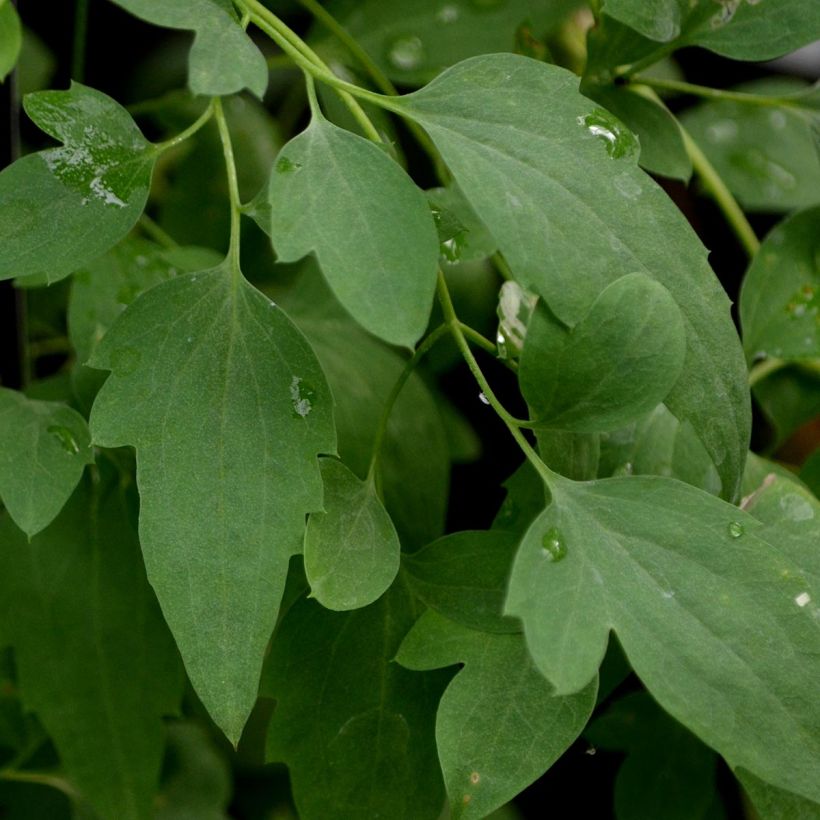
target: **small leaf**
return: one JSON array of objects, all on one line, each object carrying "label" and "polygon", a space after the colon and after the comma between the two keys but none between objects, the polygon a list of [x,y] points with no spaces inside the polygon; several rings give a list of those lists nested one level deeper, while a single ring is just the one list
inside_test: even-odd
[{"label": "small leaf", "polygon": [[[685,112],[681,117],[682,124],[702,149],[721,177],[742,205],[749,210],[783,212],[820,203],[820,167],[812,123],[818,117],[791,105],[775,106],[757,106],[724,100],[703,103]],[[802,81],[789,78],[769,78],[740,86],[731,90],[786,98],[808,88]]]},{"label": "small leaf", "polygon": [[153,817],[152,802],[159,776],[164,744],[163,716],[176,712],[181,696],[183,679],[177,653],[145,576],[126,501],[115,482],[105,479],[102,484],[82,483],[55,522],[30,542],[5,518],[0,521],[0,629],[9,632],[15,651],[24,703],[36,713],[53,739],[66,773],[101,817],[146,820]]},{"label": "small leaf", "polygon": [[132,228],[145,207],[156,153],[122,106],[100,92],[74,82],[69,91],[43,91],[26,96],[25,110],[39,127],[62,142],[63,146],[24,156],[0,173],[0,233],[4,238],[0,251],[0,280],[43,273],[49,282],[59,278],[108,250]]},{"label": "small leaf", "polygon": [[750,416],[746,370],[726,296],[707,264],[705,250],[678,209],[655,183],[636,167],[638,142],[621,123],[578,93],[578,79],[567,71],[519,56],[496,54],[470,59],[450,69],[422,89],[394,103],[427,130],[474,210],[495,238],[519,285],[537,292],[557,318],[571,327],[581,320],[607,284],[637,271],[657,280],[671,293],[685,319],[687,350],[684,368],[666,403],[679,418],[688,420],[704,443],[722,478],[724,497],[736,497],[748,442]]},{"label": "small leaf", "polygon": [[517,534],[501,530],[488,531],[462,531],[441,538],[412,554],[403,556],[402,563],[410,588],[426,605],[448,619],[472,629],[489,632],[520,632],[520,624],[512,619],[502,617],[502,611],[508,578],[519,539]]},{"label": "small leaf", "polygon": [[15,7],[11,0],[0,0],[0,82],[4,81],[14,68],[18,60],[22,44],[22,27]]},{"label": "small leaf", "polygon": [[644,414],[665,399],[677,381],[686,355],[685,329],[681,313],[668,291],[660,284],[641,274],[632,274],[615,281],[603,290],[584,317],[566,333],[545,310],[536,310],[530,323],[520,363],[519,379],[522,392],[539,427],[590,433],[615,429]]},{"label": "small leaf", "polygon": [[[746,512],[675,480],[651,477],[630,477],[578,484],[562,481],[552,487],[554,501],[525,534],[511,577],[506,611],[523,619],[527,643],[537,665],[562,694],[579,690],[591,678],[603,657],[610,629],[614,629],[634,670],[665,709],[728,760],[781,787],[817,801],[820,794],[816,773],[820,764],[820,707],[814,695],[820,671],[820,625],[815,613],[820,599],[820,566],[816,549],[820,512],[802,497],[784,503],[779,520],[803,524],[802,538],[786,541]],[[544,546],[546,537],[561,539],[566,555],[560,562]]]},{"label": "small leaf", "polygon": [[290,141],[281,151],[271,174],[267,198],[271,208],[270,235],[280,262],[294,262],[314,250],[323,272],[339,301],[364,328],[389,342],[412,347],[423,333],[429,319],[435,287],[438,253],[438,242],[432,216],[424,196],[402,169],[373,143],[337,127],[317,114],[307,130]]},{"label": "small leaf", "polygon": [[120,6],[132,14],[150,23],[169,28],[195,31],[196,35],[189,57],[189,87],[193,93],[209,96],[221,96],[235,93],[247,88],[261,100],[267,87],[268,73],[265,58],[240,25],[230,0],[175,0],[171,3],[161,0],[113,0]]},{"label": "small leaf", "polygon": [[263,679],[262,694],[275,698],[277,705],[268,731],[267,760],[287,762],[296,806],[302,820],[358,820],[378,817],[411,820],[437,820],[444,800],[434,736],[434,711],[449,676],[444,673],[415,674],[392,662],[401,641],[417,616],[411,599],[398,584],[369,607],[344,613],[331,612],[304,598],[295,604],[283,619],[272,644]]},{"label": "small leaf", "polygon": [[15,391],[0,387],[0,497],[13,520],[30,537],[48,525],[60,511],[81,478],[85,465],[94,462],[86,420],[72,409],[61,403],[32,400]]},{"label": "small leaf", "polygon": [[793,215],[773,230],[763,242],[744,279],[740,299],[740,311],[744,347],[749,361],[766,356],[788,359],[820,358],[820,259],[816,236],[820,233],[820,206]]},{"label": "small leaf", "polygon": [[416,623],[401,644],[396,660],[406,668],[423,671],[463,663],[465,668],[456,675],[442,697],[436,716],[436,742],[450,801],[451,818],[482,818],[515,796],[547,770],[576,739],[588,721],[595,704],[597,678],[580,693],[560,698],[532,663],[522,636],[484,633],[463,627],[429,610]]},{"label": "small leaf", "polygon": [[90,424],[94,440],[104,446],[136,446],[141,503],[140,536],[148,574],[176,640],[192,682],[206,708],[232,741],[237,741],[255,700],[264,651],[274,625],[291,555],[300,551],[306,514],[321,509],[322,489],[316,455],[335,451],[331,398],[319,365],[306,341],[277,307],[236,274],[222,268],[180,276],[146,291],[120,316],[95,351],[89,365],[113,371],[94,403]]},{"label": "small leaf", "polygon": [[372,482],[359,480],[343,463],[335,459],[321,459],[320,464],[324,489],[324,511],[311,513],[305,534],[304,551],[305,571],[314,597],[325,607],[335,610],[350,610],[368,605],[381,596],[393,581],[398,570],[401,545],[391,520],[381,503]]}]

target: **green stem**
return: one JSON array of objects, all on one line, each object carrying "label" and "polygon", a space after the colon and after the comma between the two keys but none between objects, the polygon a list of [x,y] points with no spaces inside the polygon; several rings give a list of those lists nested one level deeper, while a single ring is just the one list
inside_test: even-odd
[{"label": "green stem", "polygon": [[763,360],[752,367],[749,374],[749,386],[753,387],[774,373],[785,368],[790,366],[814,376],[820,376],[820,359],[786,360],[772,357]]},{"label": "green stem", "polygon": [[148,237],[169,250],[178,247],[178,243],[159,225],[150,217],[144,212],[139,219],[139,226]]},{"label": "green stem", "polygon": [[84,82],[89,4],[89,0],[76,0],[75,7],[72,53],[72,64],[71,75],[72,79],[78,82]]},{"label": "green stem", "polygon": [[442,337],[450,332],[449,324],[444,323],[428,334],[419,345],[411,358],[407,362],[391,391],[386,401],[374,440],[372,455],[368,471],[367,481],[372,482],[374,478],[382,443],[387,430],[388,422],[395,404],[404,386],[422,359],[427,353]]},{"label": "green stem", "polygon": [[212,100],[200,116],[187,128],[171,139],[155,144],[155,149],[161,153],[170,149],[180,144],[188,139],[205,125],[211,118],[215,112],[216,101]]},{"label": "green stem", "polygon": [[221,98],[213,98],[213,108],[222,145],[228,183],[230,206],[230,241],[228,257],[235,284],[241,275],[240,267],[241,205],[238,183],[238,179],[232,143],[226,119],[223,110]]},{"label": "green stem", "polygon": [[67,336],[60,336],[31,342],[29,345],[29,355],[34,361],[43,356],[57,354],[66,354],[71,352],[72,346]]},{"label": "green stem", "polygon": [[519,429],[522,425],[521,421],[513,417],[503,406],[496,396],[480,367],[471,350],[461,323],[458,318],[443,274],[439,270],[437,286],[439,300],[445,321],[464,359],[486,399],[508,429],[514,440],[548,487],[552,488],[557,478],[556,474],[544,463]]},{"label": "green stem", "polygon": [[768,96],[707,87],[676,80],[650,77],[643,75],[633,75],[631,81],[659,90],[670,91],[690,95],[712,100],[730,101],[752,106],[775,107],[789,107],[804,108],[799,100],[792,100],[782,97]]},{"label": "green stem", "polygon": [[656,49],[644,57],[631,64],[623,65],[614,69],[613,74],[617,77],[629,77],[642,70],[650,67],[679,48],[684,44],[677,40],[672,40]]},{"label": "green stem", "polygon": [[694,169],[707,191],[711,193],[733,231],[750,258],[754,257],[760,247],[760,243],[744,213],[724,182],[701,149],[681,125],[681,132],[686,150],[693,164]]},{"label": "green stem", "polygon": [[43,785],[52,787],[75,799],[80,796],[76,790],[68,781],[61,777],[41,772],[29,771],[0,770],[0,780],[28,783]]}]

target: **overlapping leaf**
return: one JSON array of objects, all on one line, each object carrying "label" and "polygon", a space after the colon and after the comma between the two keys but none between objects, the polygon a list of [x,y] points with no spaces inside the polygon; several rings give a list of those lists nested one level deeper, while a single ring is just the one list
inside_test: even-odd
[{"label": "overlapping leaf", "polygon": [[141,19],[159,26],[194,31],[196,35],[189,57],[189,87],[193,93],[212,96],[227,95],[247,89],[261,99],[267,87],[268,73],[265,58],[240,25],[230,0],[179,0],[169,3],[164,0],[113,0],[120,6]]},{"label": "overlapping leaf", "polygon": [[63,146],[24,156],[0,173],[0,233],[4,238],[0,251],[0,279],[43,274],[50,281],[68,273],[109,249],[132,228],[145,207],[156,153],[123,107],[102,93],[75,82],[68,91],[42,91],[25,97],[26,112],[39,127],[62,142]]},{"label": "overlapping leaf", "polygon": [[539,293],[556,316],[569,325],[577,324],[606,285],[630,273],[641,272],[660,281],[671,293],[685,318],[687,353],[683,371],[666,402],[675,414],[691,423],[719,469],[726,497],[736,496],[750,427],[746,374],[739,343],[728,313],[728,302],[707,263],[705,251],[674,204],[636,165],[637,141],[620,123],[577,93],[578,79],[564,70],[512,55],[492,55],[468,60],[447,71],[423,89],[399,100],[395,106],[422,124],[433,139],[473,208],[496,239],[519,283]]},{"label": "overlapping leaf", "polygon": [[276,618],[290,555],[300,551],[306,513],[322,509],[322,487],[316,455],[335,451],[331,398],[322,372],[308,344],[281,311],[235,273],[223,268],[178,277],[146,292],[122,314],[95,351],[89,365],[113,372],[95,401],[90,424],[94,441],[105,446],[136,446],[141,499],[140,536],[147,570],[196,690],[209,712],[232,740],[237,741],[256,696],[263,655]]},{"label": "overlapping leaf", "polygon": [[261,693],[277,698],[277,706],[268,731],[267,760],[287,762],[299,816],[305,820],[358,820],[362,818],[389,817],[398,820],[437,820],[444,801],[434,736],[434,712],[448,675],[441,673],[423,675],[407,671],[393,661],[400,642],[418,615],[411,598],[398,584],[371,606],[346,613],[333,613],[308,600],[298,601],[288,612],[277,631],[266,666]]},{"label": "overlapping leaf", "polygon": [[521,634],[492,634],[469,629],[428,610],[414,625],[400,647],[396,660],[409,669],[428,670],[464,663],[465,667],[452,681],[442,697],[436,716],[436,742],[450,801],[451,818],[482,818],[509,800],[546,771],[574,741],[588,721],[595,704],[597,678],[580,693],[563,697],[555,696],[553,689],[533,664]]},{"label": "overlapping leaf", "polygon": [[184,680],[176,651],[145,575],[125,499],[115,483],[104,480],[102,484],[82,484],[54,523],[30,542],[5,517],[0,523],[0,628],[9,635],[14,646],[23,700],[35,711],[54,741],[62,763],[71,781],[102,817],[146,820],[153,817],[152,799],[157,787],[164,745],[161,717],[177,710]]},{"label": "overlapping leaf", "polygon": [[267,195],[270,208],[270,234],[280,262],[293,262],[314,250],[323,272],[339,301],[363,327],[389,342],[412,347],[427,326],[434,293],[438,254],[438,243],[432,216],[424,195],[395,162],[370,141],[332,125],[317,112],[307,130],[290,141],[281,151],[274,166]]},{"label": "overlapping leaf", "polygon": [[787,359],[820,357],[820,207],[815,207],[794,215],[782,223],[766,238],[748,271],[741,290],[740,309],[744,347],[748,358],[752,360],[763,355]]},{"label": "overlapping leaf", "polygon": [[322,459],[320,463],[324,488],[324,510],[310,514],[304,540],[304,555],[305,571],[313,594],[327,609],[346,610],[367,606],[383,594],[393,581],[399,568],[400,542],[389,516],[382,505],[372,481],[358,479],[343,463],[335,459]]},{"label": "overlapping leaf", "polygon": [[72,409],[61,403],[32,400],[13,390],[0,387],[0,497],[15,523],[30,536],[40,531],[52,521],[66,502],[81,478],[85,465],[94,462],[86,420]]},{"label": "overlapping leaf", "polygon": [[752,516],[694,488],[663,478],[635,477],[578,484],[562,482],[553,487],[554,501],[526,533],[512,574],[506,610],[523,619],[528,645],[538,666],[562,694],[584,687],[603,657],[610,628],[615,630],[633,667],[662,706],[735,765],[779,786],[816,801],[820,795],[816,774],[820,761],[820,709],[814,695],[820,670],[820,628],[815,612],[820,595],[820,566],[815,548],[820,509],[800,496],[781,504],[782,520],[801,527],[801,538],[785,541]]}]

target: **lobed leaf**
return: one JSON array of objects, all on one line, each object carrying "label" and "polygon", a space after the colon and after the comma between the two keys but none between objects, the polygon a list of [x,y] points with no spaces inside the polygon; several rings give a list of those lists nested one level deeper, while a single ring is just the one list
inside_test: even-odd
[{"label": "lobed leaf", "polygon": [[74,410],[61,403],[33,400],[16,391],[0,387],[0,496],[11,518],[29,537],[40,532],[57,516],[80,480],[86,465],[94,462],[86,420]]},{"label": "lobed leaf", "polygon": [[181,276],[148,290],[120,316],[94,352],[89,365],[113,372],[95,400],[91,418],[92,437],[103,446],[133,445],[136,449],[141,500],[140,535],[147,570],[197,693],[216,722],[235,743],[255,700],[265,648],[275,623],[290,556],[300,551],[306,514],[322,509],[322,489],[316,455],[335,451],[331,397],[320,368],[307,342],[278,308],[235,273],[223,268]]},{"label": "lobed leaf", "polygon": [[725,497],[736,496],[747,445],[750,422],[746,372],[736,334],[729,317],[727,300],[706,261],[705,251],[680,212],[659,187],[636,167],[637,141],[619,122],[578,94],[578,79],[564,70],[512,55],[489,55],[468,60],[452,68],[423,89],[397,101],[395,106],[424,126],[436,144],[474,210],[493,235],[519,284],[539,293],[555,316],[570,327],[580,321],[607,284],[636,271],[656,279],[669,290],[685,317],[687,348],[684,370],[666,401],[673,413],[691,423],[720,471]]}]

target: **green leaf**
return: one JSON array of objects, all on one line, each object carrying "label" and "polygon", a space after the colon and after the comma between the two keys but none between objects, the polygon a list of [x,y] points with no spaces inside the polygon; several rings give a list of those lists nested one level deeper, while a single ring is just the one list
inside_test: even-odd
[{"label": "green leaf", "polygon": [[[808,207],[820,203],[820,168],[812,124],[816,116],[793,106],[758,106],[724,100],[702,103],[681,115],[681,123],[702,149],[732,192],[747,210],[782,211]],[[739,86],[732,90],[769,96],[785,97],[807,87],[800,81],[789,78],[768,78]]]},{"label": "green leaf", "polygon": [[402,563],[408,584],[414,593],[430,608],[446,618],[471,629],[487,632],[520,632],[520,623],[502,616],[502,611],[508,578],[519,539],[518,533],[501,530],[487,531],[462,531],[440,538],[413,554],[404,556]]},{"label": "green leaf", "polygon": [[[562,694],[579,690],[591,678],[602,659],[610,629],[614,629],[633,668],[660,705],[728,760],[779,786],[816,800],[820,794],[816,773],[820,764],[820,708],[813,694],[820,671],[820,630],[814,612],[820,599],[820,568],[815,537],[785,542],[749,514],[703,492],[673,480],[653,477],[632,477],[577,484],[562,481],[552,486],[554,501],[525,535],[511,578],[506,611],[523,619],[527,642],[537,665]],[[799,499],[783,508],[780,521],[795,517],[816,528],[820,518]]]},{"label": "green leaf", "polygon": [[493,255],[497,250],[495,242],[485,226],[481,222],[459,189],[453,185],[435,188],[426,191],[438,232],[440,245],[440,255],[446,263],[456,263],[484,259]]},{"label": "green leaf", "polygon": [[391,343],[412,347],[427,327],[435,289],[438,254],[438,242],[432,216],[424,195],[395,162],[370,141],[338,128],[317,113],[306,131],[294,138],[280,152],[271,174],[267,198],[271,209],[270,235],[280,262],[294,262],[314,250],[324,275],[340,302],[363,327]]},{"label": "green leaf", "polygon": [[[327,8],[338,19],[391,78],[402,85],[420,85],[428,81],[445,68],[467,58],[480,54],[515,50],[517,28],[527,20],[537,25],[537,35],[553,33],[579,3],[575,0],[458,0],[443,3],[438,0],[392,0],[388,4],[377,0],[335,0]],[[323,47],[344,58],[348,55],[334,43],[322,43]]]},{"label": "green leaf", "polygon": [[63,146],[24,156],[0,173],[0,233],[5,237],[0,252],[0,280],[43,273],[49,282],[59,278],[108,250],[131,229],[143,211],[147,198],[156,151],[143,135],[124,108],[100,92],[74,82],[68,91],[43,91],[25,97],[25,111],[39,127],[62,142]]},{"label": "green leaf", "polygon": [[396,660],[407,668],[421,671],[464,663],[464,669],[458,673],[441,698],[436,718],[436,740],[453,818],[482,818],[509,800],[544,773],[576,739],[588,721],[595,704],[598,678],[578,694],[556,698],[551,686],[532,663],[522,636],[491,634],[468,629],[428,610],[416,623],[401,644]]},{"label": "green leaf", "polygon": [[27,535],[32,536],[48,525],[60,511],[78,483],[86,465],[94,461],[86,420],[75,411],[62,403],[32,400],[15,391],[0,387],[0,497],[13,520]]},{"label": "green leaf", "polygon": [[736,333],[729,317],[728,301],[708,265],[705,251],[677,207],[636,165],[637,141],[619,122],[577,93],[578,79],[562,69],[512,55],[491,55],[462,62],[421,90],[396,102],[403,112],[420,122],[430,134],[476,213],[492,233],[520,285],[539,292],[552,312],[566,325],[578,323],[607,284],[636,271],[656,279],[669,290],[685,318],[687,353],[684,369],[666,402],[674,414],[692,424],[720,471],[724,496],[735,497],[746,452],[750,422],[746,371]]},{"label": "green leaf", "polygon": [[763,242],[744,279],[740,299],[740,312],[744,347],[749,360],[771,356],[786,359],[820,358],[820,251],[816,239],[820,231],[820,206],[793,215],[776,228]]},{"label": "green leaf", "polygon": [[[309,340],[321,362],[334,396],[334,416],[338,433],[340,457],[353,473],[363,479],[367,474],[375,439],[386,401],[404,366],[402,358],[358,326],[332,297],[314,262],[308,262],[303,267],[297,284],[280,302]],[[404,387],[391,413],[377,468],[377,479],[385,506],[398,532],[405,551],[415,549],[442,535],[448,498],[450,464],[447,439],[437,404],[420,375],[414,372]]]},{"label": "green leaf", "polygon": [[539,429],[535,432],[540,457],[550,468],[564,476],[577,481],[591,480],[598,476],[601,451],[601,434],[593,433],[580,433],[554,429]]},{"label": "green leaf", "polygon": [[739,779],[751,801],[760,820],[820,820],[820,804],[775,787],[741,769],[737,774]]},{"label": "green leaf", "polygon": [[264,651],[276,620],[290,556],[300,551],[306,513],[321,510],[322,489],[316,454],[335,451],[331,397],[318,363],[306,341],[276,306],[225,266],[208,271],[181,276],[148,290],[121,315],[95,351],[89,365],[113,372],[95,400],[91,418],[92,439],[103,446],[136,446],[141,500],[140,535],[148,575],[179,647],[191,681],[208,711],[230,739],[236,742],[255,700]]},{"label": "green leaf", "polygon": [[15,67],[22,47],[22,27],[15,7],[11,0],[0,0],[0,82],[3,82]]},{"label": "green leaf", "polygon": [[213,747],[211,739],[202,727],[194,723],[175,722],[168,727],[169,739],[165,765],[166,772],[161,789],[156,799],[157,808],[154,816],[155,820],[228,820],[227,808],[231,798],[232,788],[231,775],[226,759]]},{"label": "green leaf", "polygon": [[195,31],[196,35],[189,57],[189,87],[193,93],[209,96],[222,96],[238,92],[245,88],[261,99],[267,87],[268,73],[265,58],[241,26],[230,0],[176,0],[172,4],[161,0],[113,0],[120,6],[132,14],[150,23],[169,28]]},{"label": "green leaf", "polygon": [[584,735],[594,746],[602,749],[627,752],[627,757],[618,772],[615,785],[614,806],[618,820],[645,820],[652,817],[668,820],[708,820],[725,816],[722,809],[714,809],[720,799],[716,791],[716,755],[682,726],[659,708],[645,692],[629,694],[613,704],[585,730]]},{"label": "green leaf", "polygon": [[585,93],[613,114],[638,136],[640,144],[639,164],[646,170],[656,174],[688,182],[692,173],[692,164],[684,144],[680,128],[674,116],[663,106],[626,88],[600,87],[583,88]]},{"label": "green leaf", "polygon": [[164,744],[164,730],[160,718],[177,710],[184,682],[177,654],[145,576],[126,498],[114,481],[82,483],[57,520],[30,543],[6,518],[0,520],[0,628],[11,636],[17,660],[20,688],[27,707],[35,711],[54,741],[62,763],[71,780],[101,816],[140,820],[153,817],[152,800],[158,782]]},{"label": "green leaf", "polygon": [[[656,475],[674,478],[716,495],[720,492],[720,480],[710,458],[689,423],[678,421],[662,403],[642,419],[620,430],[601,435],[601,454],[597,477],[602,478],[620,475]],[[754,454],[749,455],[744,472],[744,481]]]},{"label": "green leaf", "polygon": [[325,607],[335,610],[350,610],[368,605],[381,596],[390,585],[398,572],[401,546],[392,521],[382,505],[372,481],[361,481],[341,462],[335,459],[321,459],[320,464],[324,489],[324,511],[312,513],[308,520],[304,543],[305,570],[313,596]]},{"label": "green leaf", "polygon": [[770,447],[776,447],[782,443],[801,426],[811,421],[820,414],[820,374],[808,367],[804,369],[798,363],[775,371],[754,386],[753,391],[755,399],[774,428],[774,437]]},{"label": "green leaf", "polygon": [[267,760],[287,762],[299,817],[305,820],[358,820],[381,817],[403,820],[437,820],[444,800],[434,736],[434,713],[449,676],[442,673],[418,675],[392,662],[401,641],[417,616],[410,598],[400,586],[394,586],[373,605],[346,613],[333,613],[303,598],[290,609],[277,631],[266,666],[262,692],[278,700],[268,733]]},{"label": "green leaf", "polygon": [[682,315],[671,295],[664,286],[641,274],[631,274],[615,281],[601,292],[588,311],[571,330],[565,331],[546,310],[536,310],[530,322],[520,361],[519,380],[523,394],[539,427],[590,433],[615,429],[643,415],[664,400],[679,378],[686,353],[686,333]]}]

